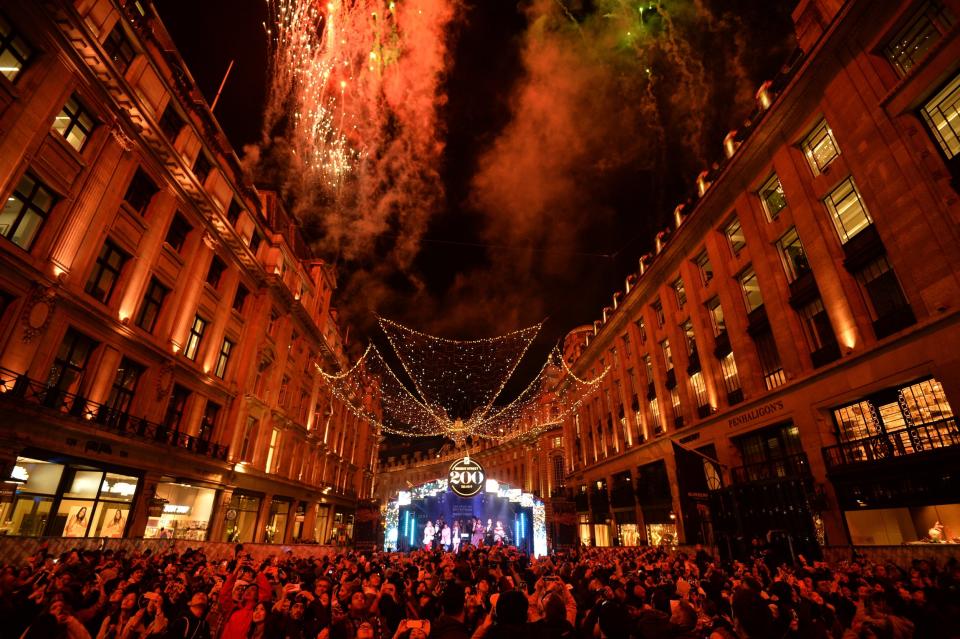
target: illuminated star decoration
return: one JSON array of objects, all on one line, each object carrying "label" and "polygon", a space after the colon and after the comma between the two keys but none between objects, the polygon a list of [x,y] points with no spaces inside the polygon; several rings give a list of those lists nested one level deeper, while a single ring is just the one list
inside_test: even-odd
[{"label": "illuminated star decoration", "polygon": [[591,380],[580,379],[571,371],[557,347],[553,349],[537,375],[512,401],[498,404],[498,399],[540,328],[540,324],[496,337],[470,341],[452,340],[428,335],[380,317],[379,322],[410,384],[404,383],[373,344],[369,345],[357,362],[344,373],[320,372],[331,394],[341,400],[353,414],[377,427],[381,432],[408,437],[447,437],[459,446],[469,437],[503,441],[522,435],[535,434],[556,426],[577,409],[583,400],[603,379],[609,368]]}]

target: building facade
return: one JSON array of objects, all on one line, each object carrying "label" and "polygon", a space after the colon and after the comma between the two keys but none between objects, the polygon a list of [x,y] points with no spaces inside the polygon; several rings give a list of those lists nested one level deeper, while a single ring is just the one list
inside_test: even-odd
[{"label": "building facade", "polygon": [[345,365],[344,342],[332,299],[336,284],[334,268],[315,257],[274,194],[253,187],[150,3],[78,0],[71,2],[1,3],[0,41],[0,185],[5,201],[0,217],[0,467],[3,476],[0,533],[11,535],[167,537],[220,541],[290,542],[349,537],[356,500],[372,496],[378,433],[325,393],[316,367],[331,371]]},{"label": "building facade", "polygon": [[755,114],[724,141],[723,160],[697,178],[697,198],[674,211],[674,225],[657,237],[655,254],[645,257],[595,325],[579,330],[568,347],[568,361],[577,375],[590,377],[609,367],[606,381],[564,425],[567,483],[574,493],[581,541],[588,544],[715,543],[723,553],[740,553],[757,537],[810,553],[822,545],[891,544],[960,537],[960,436],[954,412],[960,405],[960,267],[952,255],[960,237],[960,42],[957,1],[802,0],[794,11],[799,50],[777,78],[760,87]]}]

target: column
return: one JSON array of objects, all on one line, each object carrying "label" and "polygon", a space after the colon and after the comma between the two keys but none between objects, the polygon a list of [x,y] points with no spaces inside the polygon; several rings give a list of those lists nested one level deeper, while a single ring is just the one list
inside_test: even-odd
[{"label": "column", "polygon": [[254,533],[253,543],[264,543],[266,536],[265,528],[269,523],[270,511],[273,498],[273,493],[268,493],[263,496],[258,513]]},{"label": "column", "polygon": [[225,530],[226,513],[231,502],[234,490],[231,486],[219,490],[215,498],[214,506],[211,513],[211,519],[208,525],[208,541],[220,541],[224,538]]},{"label": "column", "polygon": [[142,538],[144,534],[148,519],[149,507],[156,494],[157,486],[163,476],[159,473],[153,472],[146,472],[141,482],[140,493],[128,516],[129,522],[127,530],[127,537],[132,538]]}]

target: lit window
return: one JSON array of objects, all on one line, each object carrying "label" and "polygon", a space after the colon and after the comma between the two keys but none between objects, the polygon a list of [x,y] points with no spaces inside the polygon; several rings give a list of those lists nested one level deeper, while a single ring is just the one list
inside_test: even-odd
[{"label": "lit window", "polygon": [[214,371],[215,376],[221,379],[224,379],[231,353],[235,343],[225,337],[222,343]]},{"label": "lit window", "polygon": [[955,22],[952,15],[939,0],[928,0],[921,3],[908,19],[904,26],[891,37],[884,50],[884,54],[901,76],[905,76],[913,66],[923,58],[934,44],[939,41]]},{"label": "lit window", "polygon": [[706,387],[702,372],[698,371],[691,375],[690,376],[690,385],[697,404],[698,410],[709,405],[709,401]]},{"label": "lit window", "polygon": [[641,344],[645,343],[647,338],[646,333],[645,323],[644,319],[641,317],[636,320],[636,325],[638,332]]},{"label": "lit window", "polygon": [[[732,404],[742,399],[741,387],[736,363],[732,352],[725,354],[720,361],[722,374],[726,390],[728,394],[728,401]],[[736,401],[733,400],[736,396]]]},{"label": "lit window", "polygon": [[746,307],[748,313],[753,311],[763,305],[763,300],[756,274],[752,268],[748,268],[740,275],[739,280]]},{"label": "lit window", "polygon": [[684,307],[687,301],[684,284],[682,278],[678,278],[673,282],[673,287],[676,299],[678,309],[682,310]]},{"label": "lit window", "polygon": [[957,75],[939,92],[924,105],[921,112],[926,123],[945,156],[949,160],[955,158],[960,152],[960,75]]},{"label": "lit window", "polygon": [[652,418],[653,431],[656,435],[663,432],[661,420],[659,405],[657,398],[649,399],[649,406]]},{"label": "lit window", "polygon": [[756,345],[761,366],[761,370],[766,388],[770,390],[785,383],[786,379],[773,335],[769,329],[753,337]]},{"label": "lit window", "polygon": [[658,327],[663,327],[665,322],[665,318],[661,301],[657,298],[652,305],[655,315]]},{"label": "lit window", "polygon": [[276,461],[278,444],[280,433],[279,429],[273,428],[271,431],[270,441],[265,466],[265,471],[269,473],[274,470],[274,461]]},{"label": "lit window", "polygon": [[94,119],[73,94],[55,118],[52,129],[63,137],[76,151],[81,151],[94,127]]},{"label": "lit window", "polygon": [[107,240],[104,244],[96,260],[94,267],[86,284],[85,291],[100,302],[107,302],[127,260],[128,256],[123,252],[111,241]]},{"label": "lit window", "polygon": [[814,175],[820,175],[826,168],[839,154],[839,150],[830,128],[825,120],[821,120],[804,140],[801,145],[803,152]]},{"label": "lit window", "polygon": [[0,234],[24,250],[30,249],[43,223],[56,201],[53,193],[40,181],[29,174],[25,174],[8,197],[0,213]]},{"label": "lit window", "polygon": [[724,232],[731,250],[735,256],[739,254],[742,249],[746,246],[746,241],[739,220],[735,218],[724,230]]},{"label": "lit window", "polygon": [[869,214],[851,177],[845,180],[825,198],[824,203],[830,213],[831,217],[842,243],[846,243],[853,237],[872,223],[872,219]]},{"label": "lit window", "polygon": [[719,298],[714,297],[707,304],[708,311],[710,316],[712,328],[716,337],[726,331],[725,322],[723,311]]},{"label": "lit window", "polygon": [[666,370],[668,371],[673,370],[674,366],[673,362],[672,357],[671,347],[668,339],[666,339],[661,343],[661,347],[663,355]]},{"label": "lit window", "polygon": [[166,296],[169,292],[169,289],[161,284],[156,278],[152,278],[145,294],[137,320],[137,325],[148,332],[152,332],[162,307],[163,302]]},{"label": "lit window", "polygon": [[793,282],[801,275],[805,273],[809,270],[809,265],[802,244],[795,228],[792,228],[778,241],[777,246],[784,268],[788,281]]},{"label": "lit window", "polygon": [[196,360],[198,352],[207,323],[207,321],[202,318],[197,314],[190,329],[184,354],[189,360]]},{"label": "lit window", "polygon": [[649,354],[644,357],[645,370],[648,384],[653,384],[654,380],[653,367],[652,363],[652,359]]},{"label": "lit window", "polygon": [[713,278],[714,274],[712,265],[708,255],[705,250],[696,258],[695,262],[699,271],[703,285],[706,286]]},{"label": "lit window", "polygon": [[14,81],[33,55],[34,51],[23,39],[6,19],[0,14],[0,73],[10,81]]},{"label": "lit window", "polygon": [[683,323],[680,328],[684,335],[687,349],[687,356],[693,356],[696,352],[696,345],[694,329],[692,321],[689,319]]},{"label": "lit window", "polygon": [[777,175],[773,174],[764,184],[760,189],[758,193],[769,220],[775,220],[781,210],[787,206],[787,202],[785,196],[784,191]]}]

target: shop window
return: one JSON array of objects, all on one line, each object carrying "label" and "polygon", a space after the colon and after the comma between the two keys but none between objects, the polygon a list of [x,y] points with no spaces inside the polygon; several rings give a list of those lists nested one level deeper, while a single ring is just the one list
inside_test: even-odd
[{"label": "shop window", "polygon": [[122,537],[125,532],[130,508],[138,486],[139,478],[91,469],[68,467],[66,471],[64,492],[54,519],[52,533],[68,537]]},{"label": "shop window", "polygon": [[248,543],[254,541],[256,523],[261,501],[260,497],[234,491],[225,514],[224,537],[223,541],[234,543]]},{"label": "shop window", "polygon": [[687,300],[683,279],[678,277],[672,284],[678,309],[682,310],[686,304]]},{"label": "shop window", "polygon": [[726,331],[725,321],[722,307],[718,297],[715,297],[707,302],[707,307],[710,318],[714,336],[718,336]]},{"label": "shop window", "polygon": [[177,212],[174,216],[167,233],[165,241],[173,250],[179,253],[182,250],[188,236],[193,229],[181,213]]},{"label": "shop window", "polygon": [[750,313],[763,305],[763,300],[758,280],[755,271],[751,268],[747,268],[738,278],[740,285],[747,312]]},{"label": "shop window", "polygon": [[58,133],[77,151],[81,151],[94,128],[95,121],[92,115],[82,104],[75,95],[71,96],[55,118],[52,129]]},{"label": "shop window", "polygon": [[153,277],[148,285],[136,322],[139,327],[148,332],[152,332],[156,324],[157,319],[162,309],[163,302],[170,290]]},{"label": "shop window", "polygon": [[746,240],[739,219],[735,218],[724,228],[724,234],[733,255],[737,256],[746,245]]},{"label": "shop window", "polygon": [[941,384],[936,378],[929,378],[914,383],[882,391],[853,403],[836,408],[833,413],[839,439],[845,442],[856,441],[888,433],[894,433],[911,427],[924,426],[915,437],[899,440],[908,442],[911,447],[914,440],[924,440],[924,447],[941,447],[949,444],[950,440],[937,437],[934,427],[953,420],[954,412],[946,397]]},{"label": "shop window", "polygon": [[53,192],[41,181],[27,172],[21,178],[0,210],[0,234],[24,250],[29,251],[47,217],[56,202]]},{"label": "shop window", "polygon": [[137,386],[145,368],[125,357],[121,361],[116,373],[106,405],[116,414],[123,414],[128,413],[136,391]]},{"label": "shop window", "polygon": [[125,252],[121,251],[113,241],[106,240],[96,260],[85,286],[85,290],[90,296],[103,303],[108,302],[116,284],[129,257]]},{"label": "shop window", "polygon": [[39,536],[44,535],[51,517],[51,512],[64,469],[63,465],[25,457],[17,457],[11,478],[18,483],[12,505],[0,502],[0,530],[5,534],[21,536]]},{"label": "shop window", "polygon": [[746,466],[781,460],[793,456],[803,454],[803,450],[798,427],[792,423],[788,423],[755,431],[733,439]]},{"label": "shop window", "polygon": [[213,510],[216,491],[211,489],[195,487],[185,483],[157,483],[155,509],[150,514],[144,534],[144,538],[167,538],[200,541],[206,540],[208,527]]},{"label": "shop window", "polygon": [[215,376],[221,379],[224,379],[231,354],[234,346],[234,342],[227,338],[224,338],[218,356],[214,372]]},{"label": "shop window", "polygon": [[216,290],[222,281],[222,277],[227,267],[223,260],[214,254],[207,272],[206,283]]},{"label": "shop window", "polygon": [[186,406],[191,394],[189,390],[179,384],[175,384],[173,390],[171,397],[168,403],[163,422],[163,425],[166,429],[179,432],[183,425],[183,418],[186,410]]},{"label": "shop window", "polygon": [[72,328],[68,328],[55,357],[47,382],[48,387],[69,393],[75,393],[79,390],[91,353],[97,347],[97,342]]},{"label": "shop window", "polygon": [[114,63],[121,75],[124,75],[135,57],[136,53],[131,42],[123,28],[121,19],[113,28],[104,42],[103,47],[108,56]]},{"label": "shop window", "polygon": [[824,203],[829,212],[841,242],[845,244],[852,238],[870,225],[873,221],[863,202],[852,177],[845,180],[824,199]]},{"label": "shop window", "polygon": [[197,357],[204,333],[208,322],[198,314],[196,314],[189,332],[186,345],[184,349],[184,355],[189,359],[195,361]]},{"label": "shop window", "polygon": [[21,71],[27,66],[34,54],[34,50],[4,16],[0,13],[0,73],[12,82],[16,80]]},{"label": "shop window", "polygon": [[714,273],[711,261],[706,251],[703,251],[695,260],[702,283],[704,286],[708,285],[713,278]]},{"label": "shop window", "polygon": [[124,195],[123,199],[137,214],[144,215],[153,197],[157,193],[158,188],[151,178],[138,166],[130,182]]},{"label": "shop window", "polygon": [[270,506],[269,520],[265,528],[265,542],[269,544],[279,543],[283,543],[287,523],[289,516],[290,506],[290,502],[285,500],[273,499]]},{"label": "shop window", "polygon": [[775,220],[781,211],[787,206],[787,202],[783,188],[777,175],[773,174],[763,185],[759,190],[758,195],[768,218],[771,221]]},{"label": "shop window", "polygon": [[777,247],[788,281],[793,282],[810,269],[801,241],[795,228],[791,228],[777,243]]},{"label": "shop window", "polygon": [[856,278],[864,294],[873,322],[874,330],[879,340],[914,323],[915,319],[895,274],[886,256],[882,255],[856,273]]},{"label": "shop window", "polygon": [[801,143],[801,148],[814,175],[824,173],[829,164],[839,156],[839,148],[833,135],[832,131],[825,120],[820,120],[810,133]]},{"label": "shop window", "polygon": [[786,379],[772,331],[766,330],[754,336],[754,340],[757,350],[765,386],[767,390],[771,390],[785,383]]},{"label": "shop window", "polygon": [[960,153],[960,74],[958,74],[941,90],[924,104],[921,109],[921,113],[926,124],[951,168],[956,173],[957,158]]},{"label": "shop window", "polygon": [[175,142],[180,132],[185,125],[184,120],[178,112],[175,106],[175,100],[171,99],[168,103],[161,116],[159,122],[160,129],[172,145]]},{"label": "shop window", "polygon": [[949,31],[955,21],[950,11],[944,7],[940,0],[927,0],[919,3],[904,23],[890,39],[884,49],[884,54],[897,72],[902,76],[906,76],[912,67],[926,56],[933,45],[940,41],[945,33]]}]

